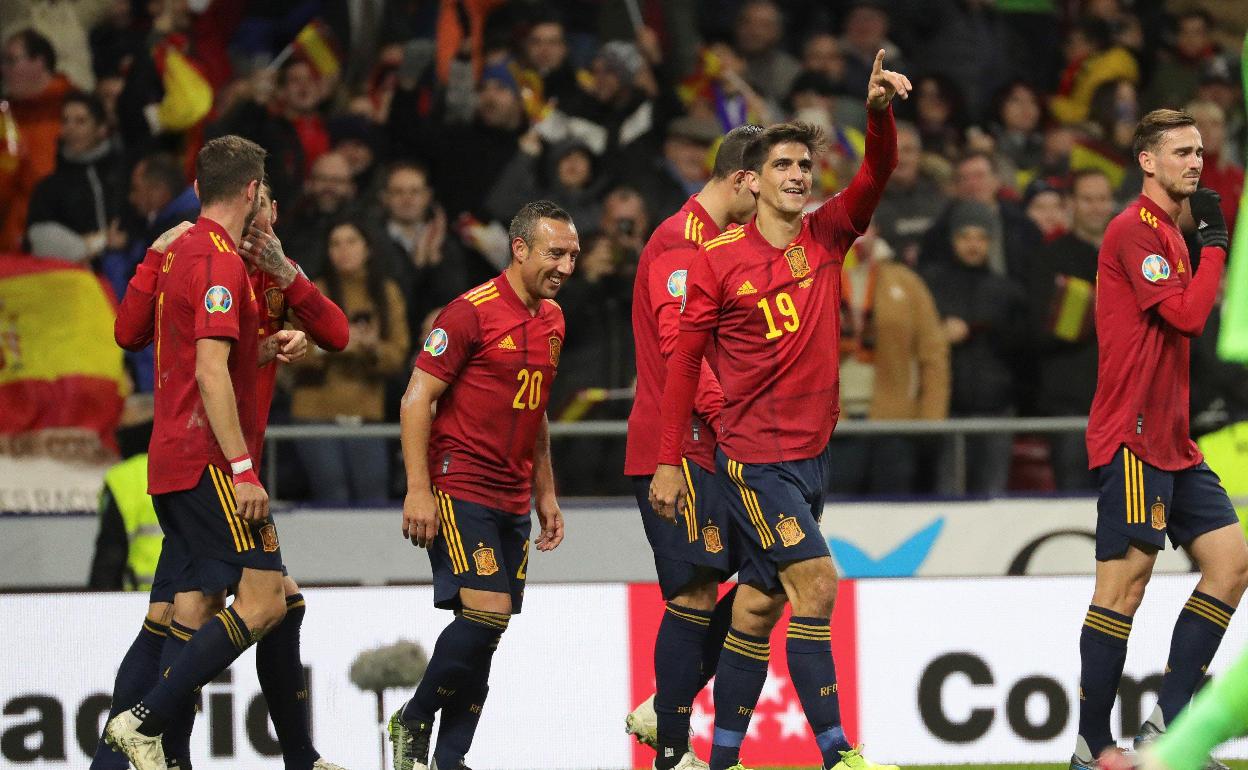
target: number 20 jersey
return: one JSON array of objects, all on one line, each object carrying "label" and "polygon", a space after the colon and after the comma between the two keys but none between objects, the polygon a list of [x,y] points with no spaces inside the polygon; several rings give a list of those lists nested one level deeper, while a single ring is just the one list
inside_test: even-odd
[{"label": "number 20 jersey", "polygon": [[563,312],[555,301],[543,300],[536,315],[531,314],[503,274],[453,300],[440,312],[416,362],[417,367],[450,385],[437,403],[429,444],[429,468],[432,484],[452,497],[522,515],[530,512],[534,444],[544,416],[565,335]]},{"label": "number 20 jersey", "polygon": [[859,235],[851,222],[840,194],[805,217],[798,236],[783,248],[775,248],[761,236],[754,221],[726,232],[704,244],[691,265],[687,282],[687,301],[681,319],[681,330],[713,331],[714,366],[726,399],[721,419],[719,443],[727,457],[743,463],[772,463],[811,458],[824,450],[839,415],[839,356],[841,273],[844,253]]}]

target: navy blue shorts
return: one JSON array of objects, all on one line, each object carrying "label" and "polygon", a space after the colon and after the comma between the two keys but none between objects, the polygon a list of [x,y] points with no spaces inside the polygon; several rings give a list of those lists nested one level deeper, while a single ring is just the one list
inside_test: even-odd
[{"label": "navy blue shorts", "polygon": [[729,510],[735,536],[732,540],[739,565],[738,581],[771,592],[782,590],[778,569],[788,563],[829,556],[830,552],[819,525],[823,509],[826,452],[808,459],[768,464],[743,464],[730,459],[720,450],[716,450],[717,472],[715,479]]},{"label": "navy blue shorts", "polygon": [[244,568],[283,571],[283,566],[276,526],[271,517],[259,522],[246,522],[238,516],[232,478],[213,466],[208,466],[197,485],[191,489],[154,495],[153,503],[165,537],[151,596],[152,601],[163,601],[172,593],[197,590],[208,595],[236,587]]},{"label": "navy blue shorts", "polygon": [[734,571],[728,539],[730,530],[729,515],[719,486],[715,484],[715,475],[694,463],[681,459],[688,492],[686,513],[674,523],[659,516],[648,503],[651,476],[632,476],[632,483],[647,539],[652,549],[659,583],[664,599],[670,600],[696,581],[705,579],[709,573],[718,583],[728,579]]},{"label": "navy blue shorts", "polygon": [[530,515],[519,515],[452,497],[434,487],[433,491],[439,507],[439,529],[434,545],[428,549],[434,578],[435,606],[444,609],[458,610],[462,608],[459,593],[460,588],[506,593],[511,596],[512,614],[520,614],[527,573],[529,540],[532,524]]},{"label": "navy blue shorts", "polygon": [[1103,561],[1121,557],[1132,542],[1163,550],[1167,536],[1175,547],[1186,546],[1202,534],[1230,525],[1238,525],[1238,519],[1233,506],[1217,475],[1204,462],[1192,468],[1172,472],[1158,469],[1142,461],[1123,446],[1114,461],[1097,469],[1100,485],[1096,539],[1096,560]]}]

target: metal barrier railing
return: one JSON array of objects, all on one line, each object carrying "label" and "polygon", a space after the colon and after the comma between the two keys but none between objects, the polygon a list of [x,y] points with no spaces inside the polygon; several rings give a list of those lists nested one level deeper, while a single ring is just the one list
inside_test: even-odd
[{"label": "metal barrier railing", "polygon": [[[967,454],[965,437],[972,435],[1009,433],[1014,434],[1081,433],[1087,429],[1087,417],[1071,417],[1011,418],[953,418],[945,420],[842,420],[836,427],[835,436],[902,435],[945,436],[950,437],[955,493],[965,492]],[[361,425],[272,425],[266,431],[266,484],[272,496],[277,497],[277,456],[279,443],[319,438],[399,438],[400,426],[396,423]],[[552,440],[573,437],[621,438],[627,434],[627,422],[623,420],[576,422],[551,422],[550,429]]]}]

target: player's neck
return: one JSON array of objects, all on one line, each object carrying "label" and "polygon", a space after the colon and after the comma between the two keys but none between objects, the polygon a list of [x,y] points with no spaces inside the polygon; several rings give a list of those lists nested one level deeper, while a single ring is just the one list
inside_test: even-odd
[{"label": "player's neck", "polygon": [[761,235],[768,243],[776,248],[784,248],[800,234],[803,215],[801,211],[791,214],[768,207],[760,205],[755,220],[756,227]]},{"label": "player's neck", "polygon": [[239,207],[223,204],[209,204],[201,210],[200,216],[213,221],[228,233],[235,244],[240,242],[247,212],[239,210]]},{"label": "player's neck", "polygon": [[721,180],[710,180],[695,197],[696,202],[702,207],[715,223],[718,229],[722,231],[732,222],[729,213],[729,205],[731,198],[731,186],[726,192],[721,184]]},{"label": "player's neck", "polygon": [[1172,222],[1176,222],[1182,209],[1182,199],[1175,200],[1154,177],[1146,177],[1143,186],[1143,194],[1169,216]]},{"label": "player's neck", "polygon": [[536,296],[531,295],[525,287],[520,277],[518,269],[514,271],[510,265],[504,272],[505,278],[517,296],[530,312],[534,314],[540,309],[541,302],[541,298]]}]

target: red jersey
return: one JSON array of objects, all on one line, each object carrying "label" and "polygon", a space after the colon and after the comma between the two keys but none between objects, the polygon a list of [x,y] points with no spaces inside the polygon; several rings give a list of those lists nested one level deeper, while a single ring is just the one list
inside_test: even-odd
[{"label": "red jersey", "polygon": [[534,445],[544,417],[565,334],[563,313],[557,303],[545,299],[533,316],[503,274],[453,300],[440,312],[416,362],[417,367],[450,385],[438,401],[429,442],[429,471],[433,485],[455,497],[524,516],[530,512]]},{"label": "red jersey", "polygon": [[1087,446],[1091,469],[1108,464],[1123,444],[1137,456],[1160,470],[1174,471],[1196,466],[1203,458],[1189,434],[1189,338],[1162,318],[1156,306],[1168,297],[1183,293],[1193,278],[1186,243],[1170,216],[1143,194],[1109,223],[1098,257],[1096,321],[1099,356],[1097,386],[1089,418]]},{"label": "red jersey", "polygon": [[[695,197],[690,197],[680,210],[659,225],[640,254],[633,293],[632,318],[636,366],[636,393],[628,421],[625,466],[625,475],[642,476],[653,474],[657,465],[661,432],[661,399],[668,358],[674,349],[679,330],[680,313],[685,299],[687,272],[700,244],[719,235],[719,228]],[[715,433],[709,426],[716,423],[723,401],[723,393],[711,370],[703,361],[693,418],[684,438],[683,456],[707,470],[714,472]]]},{"label": "red jersey", "polygon": [[[283,328],[290,319],[290,310],[294,311],[298,323],[318,346],[330,351],[340,351],[348,344],[349,328],[345,314],[331,301],[299,270],[295,280],[283,291],[267,273],[258,270],[250,273],[250,282],[255,296],[261,301],[259,338],[263,338]],[[128,350],[141,350],[152,341],[156,307],[155,284],[165,255],[150,249],[130,282],[119,308],[115,325],[115,337],[118,345]],[[266,429],[276,380],[278,362],[274,360],[260,369],[258,374],[256,403],[261,434]],[[252,457],[258,464],[260,456],[256,455]]]},{"label": "red jersey", "polygon": [[201,216],[194,225],[168,248],[157,277],[154,333],[155,353],[155,414],[149,454],[149,494],[158,494],[194,488],[209,463],[227,472],[230,468],[209,424],[196,380],[196,340],[217,337],[233,341],[227,362],[242,431],[250,454],[257,456],[262,438],[256,405],[259,309],[244,265],[229,234],[217,223]]},{"label": "red jersey", "polygon": [[803,459],[818,455],[827,444],[839,414],[839,369],[841,268],[844,254],[860,234],[850,221],[840,194],[804,218],[799,236],[783,248],[775,248],[762,237],[753,221],[704,244],[689,270],[686,306],[680,320],[681,331],[714,331],[715,368],[726,398],[718,438],[726,455],[742,463],[769,463]]}]

